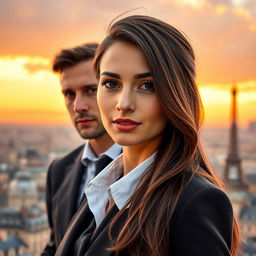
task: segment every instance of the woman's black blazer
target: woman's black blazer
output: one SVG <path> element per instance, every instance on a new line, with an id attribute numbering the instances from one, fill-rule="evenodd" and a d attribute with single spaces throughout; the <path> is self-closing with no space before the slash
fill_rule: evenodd
<path id="1" fill-rule="evenodd" d="M 171 222 L 170 247 L 170 255 L 175 256 L 229 256 L 232 241 L 233 213 L 231 203 L 227 195 L 221 190 L 204 178 L 196 174 L 188 183 L 185 187 L 183 192 L 178 202 L 177 207 Z M 108 226 L 109 222 L 118 211 L 117 207 L 114 206 L 93 235 L 84 241 L 83 251 L 78 256 L 113 256 L 114 254 L 105 248 L 112 246 L 108 234 L 109 231 Z M 80 235 L 86 228 L 92 215 L 87 205 L 84 205 L 78 212 L 73 219 L 57 251 L 56 256 L 69 256 L 74 255 L 73 250 L 75 242 Z M 115 223 L 113 234 L 116 238 L 119 231 L 126 219 L 127 212 Z M 124 253 L 125 256 L 130 254 Z"/>

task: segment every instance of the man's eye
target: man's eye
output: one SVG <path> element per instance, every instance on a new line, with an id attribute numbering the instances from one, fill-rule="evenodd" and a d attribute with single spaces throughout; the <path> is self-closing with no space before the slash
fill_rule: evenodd
<path id="1" fill-rule="evenodd" d="M 62 94 L 64 94 L 64 97 L 69 99 L 75 97 L 75 93 L 71 91 L 66 91 Z"/>
<path id="2" fill-rule="evenodd" d="M 101 84 L 102 85 L 106 87 L 108 89 L 114 89 L 119 87 L 119 85 L 116 81 L 110 80 L 104 80 L 106 81 L 102 81 Z"/>
<path id="3" fill-rule="evenodd" d="M 91 88 L 87 90 L 87 93 L 91 95 L 96 95 L 97 91 L 97 90 L 96 86 L 95 88 Z"/>
<path id="4" fill-rule="evenodd" d="M 149 81 L 141 83 L 141 86 L 140 84 L 139 89 L 145 90 L 148 91 L 154 91 L 154 86 L 153 82 Z"/>

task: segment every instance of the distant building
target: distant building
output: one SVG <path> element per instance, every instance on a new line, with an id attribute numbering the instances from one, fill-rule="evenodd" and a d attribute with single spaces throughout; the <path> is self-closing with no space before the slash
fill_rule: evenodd
<path id="1" fill-rule="evenodd" d="M 0 184 L 0 207 L 6 207 L 8 204 L 8 188 L 7 184 Z"/>
<path id="2" fill-rule="evenodd" d="M 24 255 L 39 256 L 43 249 L 49 238 L 49 233 L 48 220 L 45 212 L 45 208 L 39 206 L 39 194 L 37 184 L 32 178 L 30 172 L 24 171 L 18 171 L 13 180 L 9 183 L 8 196 L 9 202 L 8 206 L 0 208 L 0 230 L 4 230 L 6 234 L 2 240 L 2 244 L 3 248 L 0 245 L 0 256 L 20 256 L 18 249 L 20 250 L 17 246 L 14 248 L 10 247 L 10 244 L 13 244 L 15 240 L 17 245 L 20 243 L 24 245 L 23 246 Z M 1 249 L 9 248 L 12 254 L 8 254 L 5 252 L 1 255 Z M 26 251 L 24 248 L 25 245 Z"/>
<path id="3" fill-rule="evenodd" d="M 243 252 L 243 256 L 255 256 L 256 254 L 256 239 L 254 238 L 247 238 L 242 247 Z"/>
<path id="4" fill-rule="evenodd" d="M 18 210 L 19 209 L 25 206 L 33 205 L 37 204 L 38 200 L 38 195 L 37 186 L 34 180 L 32 180 L 31 175 L 29 172 L 24 171 L 21 171 L 17 172 L 14 178 L 10 183 L 9 188 L 9 205 L 15 206 Z"/>
<path id="5" fill-rule="evenodd" d="M 247 193 L 244 191 L 229 191 L 228 193 L 230 200 L 231 198 L 234 213 L 236 217 L 239 217 L 242 210 L 245 207 L 249 205 L 250 205 L 250 199 L 248 193 Z"/>
<path id="6" fill-rule="evenodd" d="M 44 165 L 44 161 L 43 161 L 42 157 L 36 149 L 27 149 L 25 153 L 25 158 L 27 161 L 27 166 L 30 167 L 42 166 Z"/>
<path id="7" fill-rule="evenodd" d="M 28 256 L 32 255 L 27 251 L 27 246 L 23 241 L 18 238 L 7 233 L 6 231 L 0 230 L 0 256 L 17 256 L 15 255 L 23 256 Z"/>
<path id="8" fill-rule="evenodd" d="M 8 185 L 9 177 L 7 173 L 5 168 L 1 168 L 4 165 L 0 166 L 0 203 L 0 207 L 6 207 L 8 204 Z"/>
<path id="9" fill-rule="evenodd" d="M 251 196 L 249 204 L 247 205 L 241 210 L 239 218 L 240 222 L 241 233 L 243 238 L 255 238 L 256 240 L 256 195 L 252 195 L 254 196 Z M 255 253 L 256 255 L 256 250 Z"/>
<path id="10" fill-rule="evenodd" d="M 27 247 L 27 251 L 31 252 L 33 256 L 39 256 L 48 240 L 49 236 L 49 231 L 47 217 L 41 210 L 37 205 L 33 206 L 25 207 L 19 210 L 19 209 L 11 207 L 1 208 L 0 211 L 0 228 L 6 231 L 8 236 L 10 236 L 22 242 Z M 12 255 L 15 256 L 16 254 Z"/>
<path id="11" fill-rule="evenodd" d="M 248 184 L 242 169 L 241 160 L 239 153 L 238 138 L 237 114 L 237 89 L 235 85 L 234 85 L 231 91 L 232 96 L 231 117 L 230 137 L 229 144 L 229 148 L 228 155 L 226 159 L 225 167 L 224 172 L 224 179 L 230 189 L 235 190 L 247 190 L 248 188 Z"/>
<path id="12" fill-rule="evenodd" d="M 247 174 L 247 179 L 249 183 L 249 191 L 251 194 L 255 194 L 256 196 L 256 173 L 249 173 L 251 174 Z M 256 167 L 255 165 L 255 169 L 256 171 Z"/>

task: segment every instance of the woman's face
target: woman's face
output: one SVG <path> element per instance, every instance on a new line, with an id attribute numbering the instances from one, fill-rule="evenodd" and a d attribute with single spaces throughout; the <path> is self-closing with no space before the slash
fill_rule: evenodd
<path id="1" fill-rule="evenodd" d="M 160 141 L 167 122 L 167 119 L 161 109 L 154 90 L 154 84 L 149 69 L 148 65 L 142 51 L 134 45 L 122 42 L 114 42 L 106 51 L 101 59 L 100 68 L 100 77 L 97 95 L 98 103 L 102 118 L 103 123 L 107 131 L 116 143 L 125 146 L 136 146 L 138 145 L 158 147 Z"/>

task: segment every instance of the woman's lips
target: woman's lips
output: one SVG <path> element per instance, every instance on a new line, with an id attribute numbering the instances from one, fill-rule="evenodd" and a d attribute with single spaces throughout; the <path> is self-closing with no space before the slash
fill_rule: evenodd
<path id="1" fill-rule="evenodd" d="M 138 127 L 138 126 L 142 124 L 140 123 L 139 123 L 133 120 L 129 119 L 118 118 L 113 121 L 114 127 L 118 129 L 118 130 L 125 131 L 129 131 L 133 130 Z"/>

